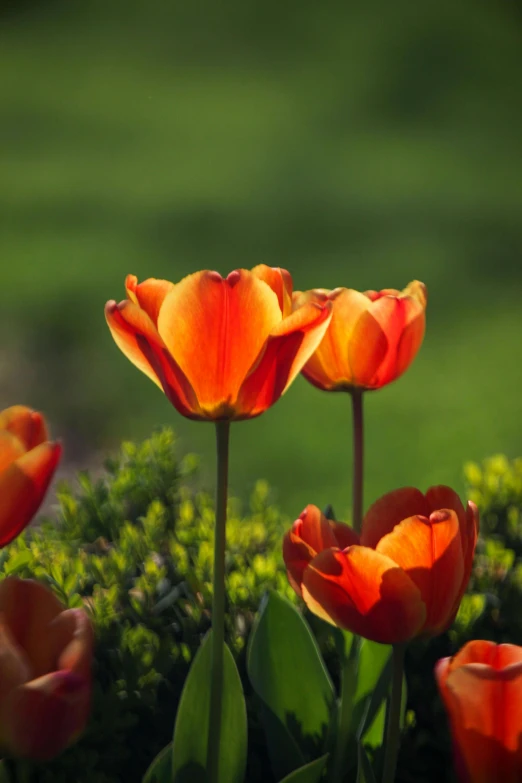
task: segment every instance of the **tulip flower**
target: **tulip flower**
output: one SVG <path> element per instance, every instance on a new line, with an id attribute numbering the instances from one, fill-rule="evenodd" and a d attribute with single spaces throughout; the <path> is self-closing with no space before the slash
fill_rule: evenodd
<path id="1" fill-rule="evenodd" d="M 61 453 L 61 444 L 49 441 L 45 422 L 41 414 L 21 405 L 17 405 L 0 412 L 0 547 L 3 547 L 15 538 L 29 523 L 41 504 L 59 461 Z"/>
<path id="2" fill-rule="evenodd" d="M 328 302 L 321 303 L 309 302 L 291 312 L 292 279 L 287 271 L 261 265 L 250 271 L 242 269 L 231 272 L 225 280 L 217 272 L 201 271 L 190 275 L 176 284 L 164 280 L 150 279 L 138 284 L 136 277 L 129 275 L 126 280 L 127 299 L 118 304 L 113 300 L 106 304 L 106 318 L 114 340 L 126 357 L 158 385 L 181 414 L 191 419 L 216 421 L 248 419 L 259 415 L 278 400 L 319 345 L 328 327 L 332 305 Z"/>
<path id="3" fill-rule="evenodd" d="M 393 644 L 403 643 L 419 635 L 438 635 L 449 627 L 453 621 L 470 577 L 478 530 L 478 510 L 470 501 L 465 509 L 456 493 L 447 486 L 435 486 L 425 494 L 414 488 L 399 489 L 384 496 L 371 506 L 364 518 L 360 537 L 350 527 L 328 521 L 316 506 L 308 506 L 284 538 L 283 553 L 290 582 L 302 597 L 311 611 L 333 624 L 377 642 Z"/>
<path id="4" fill-rule="evenodd" d="M 413 281 L 401 292 L 394 289 L 360 292 L 352 289 L 338 288 L 331 291 L 320 289 L 293 293 L 294 307 L 298 308 L 310 303 L 323 305 L 330 301 L 333 305 L 333 313 L 329 327 L 320 345 L 304 367 L 303 374 L 314 386 L 326 391 L 336 391 L 358 389 L 365 390 L 378 389 L 402 375 L 413 361 L 422 343 L 425 329 L 426 287 L 420 281 Z"/>
<path id="5" fill-rule="evenodd" d="M 522 647 L 509 644 L 497 645 L 489 641 L 474 640 L 465 645 L 453 658 L 446 658 L 439 661 L 435 670 L 439 690 L 449 717 L 454 746 L 456 764 L 459 780 L 463 783 L 519 783 L 522 779 Z"/>
<path id="6" fill-rule="evenodd" d="M 91 665 L 93 642 L 92 627 L 84 611 L 79 609 L 66 610 L 50 590 L 37 582 L 9 577 L 0 582 L 0 752 L 9 756 L 45 761 L 55 757 L 76 740 L 85 727 L 89 715 L 91 692 Z"/>

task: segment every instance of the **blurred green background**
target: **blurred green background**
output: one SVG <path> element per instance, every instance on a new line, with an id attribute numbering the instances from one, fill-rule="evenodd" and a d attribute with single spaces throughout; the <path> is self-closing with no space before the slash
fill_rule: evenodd
<path id="1" fill-rule="evenodd" d="M 0 327 L 0 392 L 2 407 L 20 401 L 47 412 L 55 434 L 64 438 L 69 464 L 98 466 L 103 452 L 123 439 L 147 437 L 153 426 L 169 423 L 177 429 L 185 449 L 201 452 L 207 481 L 213 480 L 213 427 L 182 420 L 148 379 L 135 370 L 112 343 L 102 312 L 107 298 L 123 298 L 125 274 L 177 279 L 202 267 L 228 271 L 262 262 L 289 268 L 297 288 L 345 286 L 359 288 L 403 287 L 414 277 L 426 282 L 430 294 L 426 342 L 411 370 L 395 384 L 366 397 L 367 439 L 366 500 L 399 485 L 447 482 L 461 488 L 461 463 L 502 450 L 512 457 L 522 453 L 521 355 L 522 319 L 522 12 L 515 1 L 445 0 L 431 4 L 375 2 L 180 2 L 124 0 L 4 0 L 0 13 Z M 339 516 L 350 507 L 351 433 L 349 397 L 318 392 L 300 378 L 285 397 L 262 418 L 233 426 L 232 488 L 244 498 L 258 477 L 269 479 L 286 513 L 296 516 L 307 502 L 333 502 Z"/>

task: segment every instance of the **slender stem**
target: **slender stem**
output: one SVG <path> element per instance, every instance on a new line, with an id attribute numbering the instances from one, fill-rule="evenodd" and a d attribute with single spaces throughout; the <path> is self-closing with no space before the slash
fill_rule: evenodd
<path id="1" fill-rule="evenodd" d="M 394 783 L 397 760 L 400 742 L 400 725 L 402 689 L 405 645 L 393 645 L 393 657 L 392 686 L 387 719 L 385 753 L 382 783 Z"/>
<path id="2" fill-rule="evenodd" d="M 353 501 L 352 524 L 356 532 L 360 533 L 362 525 L 363 511 L 363 475 L 364 463 L 363 416 L 363 390 L 355 388 L 351 391 L 352 403 L 353 433 L 353 483 L 352 487 Z"/>
<path id="3" fill-rule="evenodd" d="M 225 609 L 225 563 L 228 472 L 229 432 L 231 424 L 227 421 L 217 421 L 216 426 L 217 463 L 216 512 L 213 581 L 212 632 L 211 686 L 207 752 L 207 783 L 217 783 L 218 779 L 223 680 L 224 631 Z"/>
<path id="4" fill-rule="evenodd" d="M 353 704 L 357 681 L 357 674 L 361 639 L 353 634 L 350 650 L 345 652 L 343 659 L 340 706 L 339 723 L 333 761 L 331 783 L 341 783 L 346 773 L 350 734 L 352 729 L 352 722 Z"/>

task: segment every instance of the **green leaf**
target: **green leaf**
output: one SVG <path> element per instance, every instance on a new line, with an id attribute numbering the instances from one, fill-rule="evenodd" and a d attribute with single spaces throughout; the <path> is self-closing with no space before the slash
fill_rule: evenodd
<path id="1" fill-rule="evenodd" d="M 175 724 L 172 751 L 172 783 L 207 783 L 206 762 L 210 701 L 211 673 L 211 630 L 206 636 L 194 659 L 184 686 L 179 705 Z M 247 722 L 246 709 L 242 687 L 237 668 L 229 648 L 225 644 L 224 651 L 223 697 L 221 720 L 221 734 L 218 783 L 243 783 L 245 774 L 247 754 Z"/>
<path id="2" fill-rule="evenodd" d="M 23 570 L 33 559 L 32 553 L 28 550 L 23 550 L 12 557 L 5 564 L 3 569 L 5 576 L 14 575 Z M 0 783 L 2 779 L 0 777 Z"/>
<path id="3" fill-rule="evenodd" d="M 369 759 L 365 749 L 361 743 L 358 743 L 358 762 L 357 783 L 376 783 L 376 779 Z"/>
<path id="4" fill-rule="evenodd" d="M 382 744 L 385 716 L 385 707 L 384 703 L 389 690 L 391 679 L 391 661 L 392 647 L 365 640 L 362 640 L 359 656 L 359 670 L 352 727 L 359 740 L 372 747 L 378 747 Z"/>
<path id="5" fill-rule="evenodd" d="M 172 743 L 170 743 L 160 751 L 149 767 L 143 779 L 142 783 L 170 783 L 172 774 Z"/>
<path id="6" fill-rule="evenodd" d="M 284 776 L 303 764 L 306 760 L 323 753 L 331 733 L 336 727 L 336 709 L 334 689 L 315 640 L 304 618 L 291 603 L 274 591 L 263 599 L 250 639 L 247 660 L 248 674 L 256 695 L 263 705 L 261 715 L 265 728 L 271 760 L 277 777 Z"/>
<path id="7" fill-rule="evenodd" d="M 325 755 L 295 770 L 285 777 L 280 783 L 318 783 L 320 780 L 325 769 L 328 760 L 329 754 L 325 754 Z"/>

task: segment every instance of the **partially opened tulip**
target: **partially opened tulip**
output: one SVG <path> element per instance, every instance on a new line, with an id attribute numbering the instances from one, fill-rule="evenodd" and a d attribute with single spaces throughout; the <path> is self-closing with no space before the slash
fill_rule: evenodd
<path id="1" fill-rule="evenodd" d="M 454 491 L 444 485 L 430 488 L 425 495 L 415 488 L 403 488 L 385 495 L 370 508 L 365 516 L 360 537 L 350 527 L 328 521 L 316 506 L 308 506 L 284 538 L 283 554 L 290 582 L 302 597 L 311 611 L 331 623 L 377 642 L 399 645 L 419 635 L 438 635 L 449 627 L 453 621 L 470 577 L 478 529 L 478 511 L 470 501 L 465 508 Z"/>
<path id="2" fill-rule="evenodd" d="M 496 645 L 492 642 L 476 640 L 468 643 L 452 658 L 445 658 L 438 662 L 435 671 L 439 690 L 449 717 L 454 747 L 457 774 L 461 783 L 520 783 L 522 779 L 522 648 L 509 644 Z"/>
<path id="3" fill-rule="evenodd" d="M 61 453 L 61 447 L 59 443 L 49 441 L 45 422 L 41 414 L 21 405 L 16 405 L 0 412 L 0 547 L 4 546 L 14 539 L 29 523 L 41 504 L 59 461 Z"/>
<path id="4" fill-rule="evenodd" d="M 312 384 L 325 391 L 337 391 L 357 389 L 366 390 L 378 389 L 402 375 L 413 361 L 422 343 L 425 329 L 425 312 L 427 300 L 426 287 L 420 281 L 413 281 L 402 291 L 391 289 L 361 292 L 352 289 L 338 288 L 331 291 L 317 289 L 304 292 L 295 292 L 293 297 L 294 307 L 298 308 L 310 302 L 323 305 L 330 301 L 333 306 L 332 318 L 324 339 L 303 369 L 303 374 Z"/>
<path id="5" fill-rule="evenodd" d="M 222 278 L 217 272 L 203 271 L 190 275 L 176 284 L 164 280 L 150 279 L 138 284 L 136 277 L 129 275 L 126 280 L 127 299 L 118 304 L 113 300 L 106 304 L 106 318 L 116 344 L 133 363 L 162 389 L 176 409 L 187 418 L 212 421 L 249 419 L 259 415 L 279 399 L 319 345 L 328 327 L 332 306 L 329 302 L 319 303 L 309 302 L 292 312 L 292 281 L 288 271 L 261 265 L 250 271 L 239 269 Z"/>
<path id="6" fill-rule="evenodd" d="M 50 590 L 37 582 L 10 577 L 0 582 L 0 752 L 9 756 L 45 761 L 56 756 L 77 739 L 86 726 L 90 709 L 91 691 L 91 666 L 93 642 L 92 628 L 86 614 L 80 609 L 66 610 Z"/>

